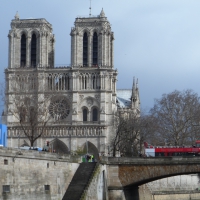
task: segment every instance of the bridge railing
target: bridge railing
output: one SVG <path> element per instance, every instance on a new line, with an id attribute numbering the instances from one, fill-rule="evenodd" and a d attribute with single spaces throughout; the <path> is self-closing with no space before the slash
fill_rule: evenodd
<path id="1" fill-rule="evenodd" d="M 116 165 L 125 164 L 144 165 L 153 165 L 168 164 L 172 165 L 181 164 L 200 164 L 200 157 L 196 157 L 188 156 L 189 157 L 183 156 L 178 156 L 174 157 L 148 157 L 144 158 L 136 157 L 101 157 L 100 163 L 104 164 L 113 165 L 118 164 Z"/>

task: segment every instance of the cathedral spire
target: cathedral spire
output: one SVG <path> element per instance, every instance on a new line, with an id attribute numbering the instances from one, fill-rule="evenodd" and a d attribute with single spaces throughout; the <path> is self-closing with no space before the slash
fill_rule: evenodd
<path id="1" fill-rule="evenodd" d="M 106 16 L 105 15 L 103 8 L 102 9 L 100 14 L 100 18 L 101 16 L 102 18 Z"/>
<path id="2" fill-rule="evenodd" d="M 132 91 L 131 104 L 131 108 L 139 111 L 140 109 L 140 103 L 139 92 L 138 83 L 138 79 L 136 80 L 134 76 L 133 78 L 133 82 Z"/>
<path id="3" fill-rule="evenodd" d="M 133 99 L 137 98 L 135 97 L 136 93 L 135 95 L 136 91 L 136 84 L 135 77 L 133 77 L 133 81 L 132 90 L 132 99 Z"/>
<path id="4" fill-rule="evenodd" d="M 19 17 L 18 10 L 15 15 L 15 20 L 19 20 Z"/>

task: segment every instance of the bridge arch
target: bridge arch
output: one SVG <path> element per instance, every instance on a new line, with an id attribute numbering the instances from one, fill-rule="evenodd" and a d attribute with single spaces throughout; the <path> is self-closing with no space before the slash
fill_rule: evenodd
<path id="1" fill-rule="evenodd" d="M 175 176 L 180 175 L 192 174 L 200 172 L 200 165 L 198 164 L 188 165 L 187 163 L 183 164 L 176 164 L 176 165 L 172 163 L 172 164 L 165 165 L 159 164 L 161 165 L 142 165 L 132 166 L 124 165 L 120 165 L 118 169 L 119 179 L 123 187 L 129 187 L 142 185 L 159 179 Z"/>
<path id="2" fill-rule="evenodd" d="M 123 191 L 126 198 L 126 200 L 132 199 L 133 195 L 135 200 L 139 199 L 138 195 L 138 186 L 142 185 L 149 182 L 163 178 L 179 175 L 191 174 L 200 173 L 200 157 L 171 157 L 149 158 L 126 158 L 120 157 L 122 158 L 103 157 L 101 161 L 102 164 L 107 164 L 108 176 L 108 190 L 112 191 L 117 189 Z M 115 181 L 112 180 L 115 178 Z"/>

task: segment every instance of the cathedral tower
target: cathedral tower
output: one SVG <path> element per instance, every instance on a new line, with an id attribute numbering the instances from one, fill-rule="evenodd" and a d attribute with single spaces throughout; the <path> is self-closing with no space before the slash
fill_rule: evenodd
<path id="1" fill-rule="evenodd" d="M 9 61 L 8 68 L 31 67 L 35 67 L 33 68 L 39 67 L 54 66 L 54 43 L 55 41 L 54 36 L 52 33 L 52 25 L 43 18 L 39 19 L 20 19 L 18 13 L 17 13 L 11 23 L 11 29 L 8 34 L 9 40 Z"/>
<path id="2" fill-rule="evenodd" d="M 71 29 L 71 62 L 72 66 L 84 66 L 82 67 L 91 66 L 113 66 L 113 47 L 114 35 L 111 30 L 111 26 L 105 15 L 103 8 L 99 16 L 93 17 L 80 17 L 76 18 L 74 25 L 76 26 Z"/>

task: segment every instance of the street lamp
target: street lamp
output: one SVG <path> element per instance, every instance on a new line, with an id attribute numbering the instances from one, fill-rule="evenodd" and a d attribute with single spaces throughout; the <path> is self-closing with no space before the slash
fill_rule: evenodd
<path id="1" fill-rule="evenodd" d="M 86 145 L 87 155 L 88 153 L 88 146 L 87 133 L 87 128 L 85 128 L 86 140 Z"/>

